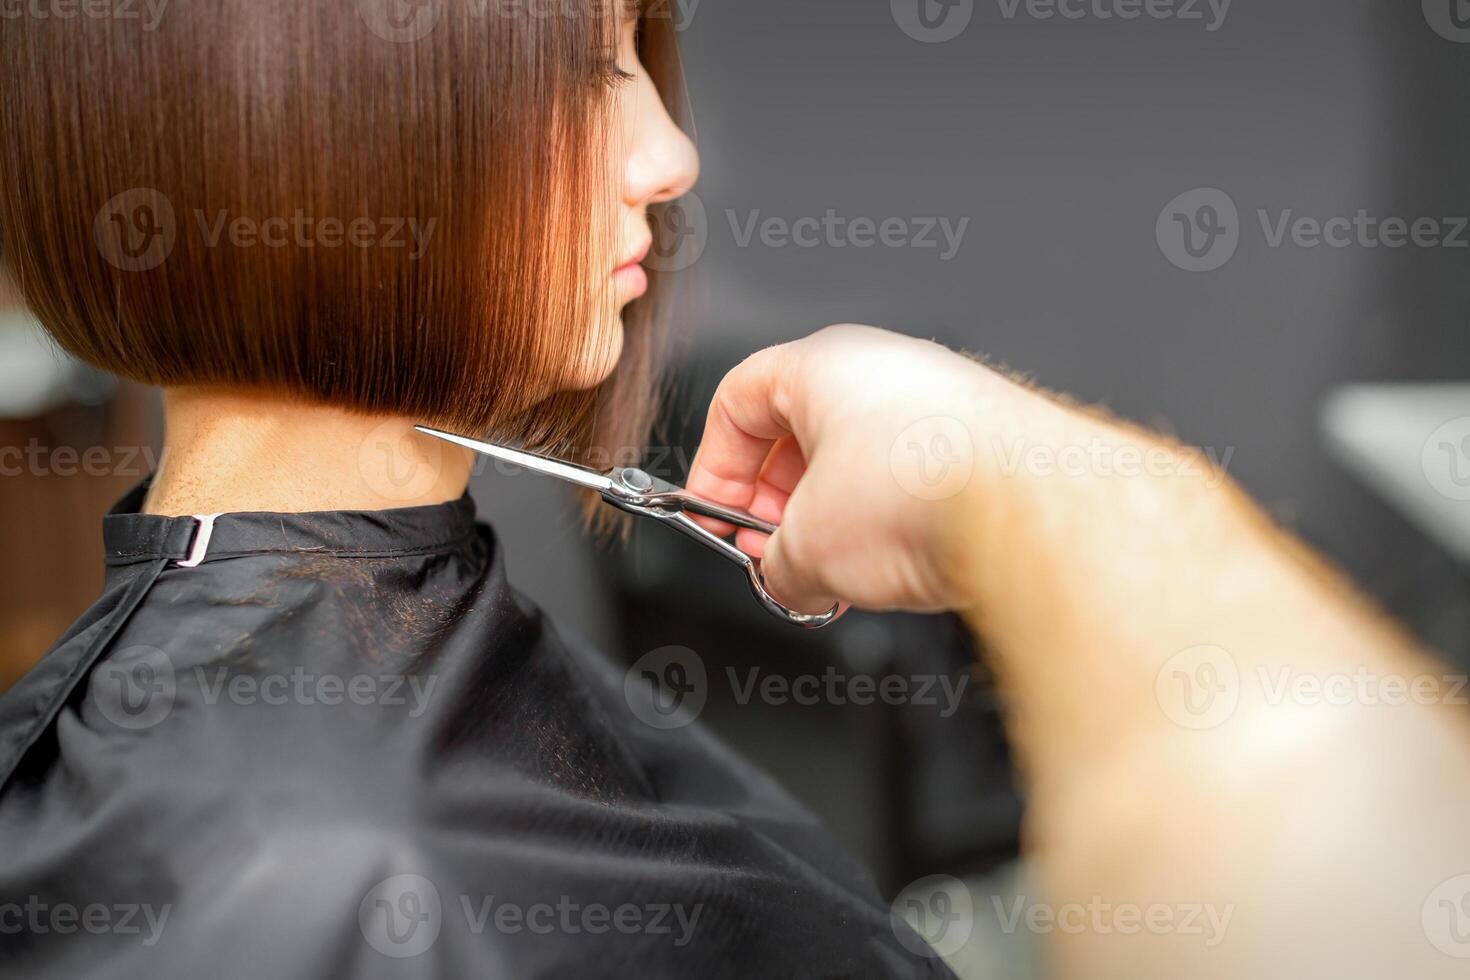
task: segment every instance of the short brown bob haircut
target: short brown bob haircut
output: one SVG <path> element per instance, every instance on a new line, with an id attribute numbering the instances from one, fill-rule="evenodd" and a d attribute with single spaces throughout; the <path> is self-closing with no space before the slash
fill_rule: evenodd
<path id="1" fill-rule="evenodd" d="M 654 270 L 649 294 L 625 311 L 625 342 L 618 368 L 597 390 L 559 394 L 528 410 L 538 393 L 580 356 L 592 323 L 600 322 L 613 241 L 610 157 L 619 16 L 641 16 L 640 52 L 677 120 L 685 96 L 667 0 L 176 0 L 166 4 L 80 5 L 69 18 L 25 12 L 0 23 L 0 244 L 26 302 L 61 347 L 90 364 L 148 384 L 256 387 L 370 413 L 391 413 L 579 455 L 641 448 L 654 416 L 664 331 L 653 311 L 668 283 Z"/>

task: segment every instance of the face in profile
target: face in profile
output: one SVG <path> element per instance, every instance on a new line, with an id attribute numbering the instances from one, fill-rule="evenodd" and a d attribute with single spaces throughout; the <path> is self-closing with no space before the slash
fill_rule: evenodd
<path id="1" fill-rule="evenodd" d="M 617 82 L 612 93 L 608 170 L 611 185 L 605 214 L 594 216 L 594 224 L 612 228 L 605 238 L 610 245 L 597 251 L 604 253 L 592 274 L 606 296 L 590 328 L 584 355 L 575 366 L 567 388 L 586 389 L 602 383 L 615 368 L 624 345 L 624 311 L 649 290 L 649 275 L 643 264 L 654 242 L 649 221 L 649 207 L 676 199 L 692 188 L 698 178 L 699 160 L 693 144 L 668 113 L 657 86 L 640 58 L 638 18 L 624 15 L 618 29 L 617 66 L 627 77 Z"/>

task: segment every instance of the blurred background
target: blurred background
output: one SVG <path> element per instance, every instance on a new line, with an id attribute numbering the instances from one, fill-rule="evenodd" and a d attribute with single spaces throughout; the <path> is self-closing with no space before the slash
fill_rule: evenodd
<path id="1" fill-rule="evenodd" d="M 1180 0 L 1143 7 L 1120 0 L 668 0 L 681 34 L 705 175 L 655 260 L 690 273 L 679 307 L 678 398 L 648 468 L 679 480 L 694 452 L 708 396 L 721 373 L 751 351 L 843 320 L 874 323 L 987 355 L 1040 381 L 1205 448 L 1285 525 L 1331 557 L 1453 664 L 1470 662 L 1470 389 L 1470 229 L 1470 130 L 1462 99 L 1470 70 L 1470 5 L 1461 0 Z M 472 489 L 505 544 L 511 578 L 560 623 L 629 662 L 669 644 L 695 651 L 712 678 L 703 720 L 777 776 L 871 866 L 889 897 L 934 874 L 964 877 L 981 912 L 986 896 L 1025 888 L 1016 858 L 1022 809 L 989 683 L 957 623 L 946 617 L 854 615 L 837 628 L 807 637 L 765 619 L 734 571 L 660 528 L 638 529 L 626 549 L 591 547 L 558 486 L 484 469 Z M 12 293 L 0 294 L 0 522 L 8 560 L 0 571 L 0 689 L 29 667 L 94 596 L 101 581 L 99 514 L 151 466 L 160 436 L 155 395 L 60 360 L 39 338 Z M 819 675 L 831 664 L 845 675 L 966 679 L 958 703 L 742 704 L 727 674 Z M 985 920 L 951 959 L 967 976 L 1028 977 L 1035 967 L 1022 935 L 987 935 Z M 1364 214 L 1347 238 L 1314 246 L 1310 223 Z M 1391 218 L 1422 232 L 1394 248 Z"/>

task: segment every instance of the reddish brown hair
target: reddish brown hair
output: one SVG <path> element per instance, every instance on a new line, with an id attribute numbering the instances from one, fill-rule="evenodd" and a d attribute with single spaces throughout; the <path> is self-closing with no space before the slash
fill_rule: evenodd
<path id="1" fill-rule="evenodd" d="M 611 235 L 594 217 L 611 209 L 607 155 L 618 9 L 610 0 L 173 0 L 159 16 L 0 19 L 0 234 L 10 269 L 28 304 L 62 347 L 91 364 L 146 383 L 263 387 L 368 412 L 397 414 L 573 453 L 641 446 L 652 419 L 663 332 L 654 313 L 663 282 L 625 313 L 625 349 L 615 374 L 596 391 L 559 394 L 529 411 L 530 397 L 580 355 L 591 325 L 608 314 L 593 263 L 613 255 Z M 684 98 L 670 17 L 645 12 L 641 44 L 646 65 L 674 110 Z M 239 217 L 257 230 L 232 234 Z"/>

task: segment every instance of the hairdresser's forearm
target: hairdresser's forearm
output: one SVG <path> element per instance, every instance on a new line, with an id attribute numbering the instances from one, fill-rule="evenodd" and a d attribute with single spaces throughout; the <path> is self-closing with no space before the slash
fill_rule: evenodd
<path id="1" fill-rule="evenodd" d="M 1291 947 L 1302 953 L 1307 974 L 1334 961 L 1354 973 L 1369 962 L 1371 942 L 1433 972 L 1448 962 L 1426 940 L 1417 920 L 1420 904 L 1439 880 L 1470 870 L 1470 856 L 1455 825 L 1470 816 L 1466 719 L 1441 703 L 1449 688 L 1428 680 L 1444 673 L 1299 546 L 1281 534 L 1226 480 L 1194 456 L 1147 436 L 1062 409 L 1028 418 L 1029 445 L 1087 446 L 1091 471 L 1041 475 L 1022 468 L 975 487 L 969 619 L 984 638 L 1007 699 L 1031 799 L 1030 832 L 1053 903 L 1104 897 L 1116 904 L 1234 907 L 1231 925 L 1214 947 L 1192 934 L 1128 936 L 1116 928 L 1061 934 L 1052 950 L 1063 975 L 1154 975 L 1149 969 L 1186 969 L 1194 976 L 1276 974 L 1283 961 L 1267 952 Z M 1342 700 L 1293 696 L 1297 680 L 1354 676 L 1361 666 L 1373 678 L 1421 685 L 1405 704 L 1385 701 L 1384 689 Z M 1111 476 L 1140 449 L 1153 460 L 1146 475 Z"/>
<path id="2" fill-rule="evenodd" d="M 1410 646 L 1269 523 L 1223 474 L 1201 457 L 1145 434 L 1065 409 L 1027 415 L 1023 435 L 1014 436 L 1012 465 L 971 483 L 969 514 L 982 525 L 972 540 L 967 574 L 974 605 L 967 611 L 1018 706 L 1017 722 L 1036 776 L 1100 764 L 1136 734 L 1177 728 L 1155 682 L 1172 657 L 1197 647 L 1216 673 L 1234 664 L 1244 685 L 1257 679 L 1257 666 L 1288 663 L 1305 670 L 1366 660 L 1392 665 L 1409 655 Z M 1191 676 L 1193 664 L 1180 657 L 1173 666 Z M 1193 677 L 1173 677 L 1178 691 Z"/>

